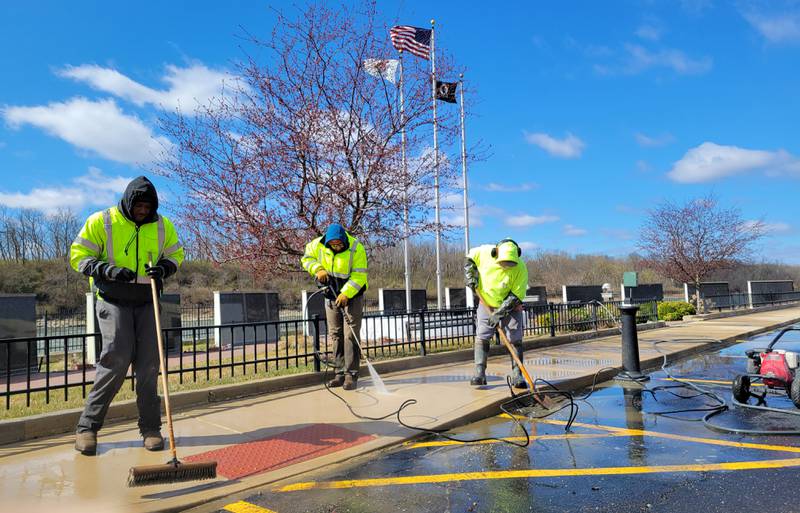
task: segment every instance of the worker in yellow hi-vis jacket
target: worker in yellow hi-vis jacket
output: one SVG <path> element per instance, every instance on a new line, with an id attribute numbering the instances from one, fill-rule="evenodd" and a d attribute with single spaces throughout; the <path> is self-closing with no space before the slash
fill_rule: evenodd
<path id="1" fill-rule="evenodd" d="M 497 328 L 504 329 L 521 362 L 523 358 L 522 340 L 524 327 L 523 300 L 527 291 L 528 274 L 526 265 L 521 258 L 521 248 L 511 239 L 503 239 L 496 245 L 483 245 L 469 251 L 464 268 L 466 285 L 479 293 L 482 300 L 478 306 L 474 353 L 475 373 L 469 384 L 475 386 L 486 385 L 485 373 L 490 342 Z M 512 357 L 512 385 L 523 390 L 527 385 L 520 370 Z"/>
<path id="2" fill-rule="evenodd" d="M 109 406 L 124 381 L 129 366 L 133 363 L 136 379 L 136 392 L 140 431 L 147 450 L 161 450 L 165 444 L 161 435 L 160 399 L 157 390 L 159 359 L 150 278 L 155 278 L 160 290 L 164 280 L 175 273 L 183 261 L 184 252 L 172 222 L 157 212 L 159 204 L 156 189 L 146 177 L 140 176 L 129 183 L 118 205 L 93 214 L 89 217 L 70 248 L 70 262 L 74 269 L 89 277 L 92 288 L 96 293 L 96 310 L 103 347 L 97 363 L 94 383 L 77 426 L 75 449 L 85 455 L 95 455 L 97 445 L 97 433 L 102 426 Z"/>
<path id="3" fill-rule="evenodd" d="M 363 314 L 363 294 L 368 289 L 367 272 L 367 258 L 364 246 L 339 224 L 331 224 L 323 236 L 315 238 L 306 245 L 304 255 L 301 260 L 303 268 L 321 284 L 326 287 L 326 314 L 328 334 L 333 338 L 335 346 L 335 377 L 327 384 L 331 387 L 342 387 L 346 390 L 354 390 L 357 386 L 360 355 L 357 335 L 360 331 Z"/>

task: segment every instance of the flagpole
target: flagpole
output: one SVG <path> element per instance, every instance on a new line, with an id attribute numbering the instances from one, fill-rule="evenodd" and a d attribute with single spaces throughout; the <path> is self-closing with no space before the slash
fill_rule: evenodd
<path id="1" fill-rule="evenodd" d="M 435 205 L 435 234 L 436 268 L 437 306 L 438 311 L 442 309 L 442 294 L 441 271 L 440 247 L 441 243 L 440 206 L 439 175 L 439 160 L 437 126 L 436 83 L 435 58 L 435 29 L 434 31 L 435 20 L 431 19 L 431 83 L 433 110 L 434 159 L 435 175 L 434 183 Z"/>
<path id="2" fill-rule="evenodd" d="M 460 110 L 461 132 L 461 151 L 462 165 L 463 187 L 464 217 L 465 237 L 464 235 L 465 247 L 465 254 L 468 254 L 470 250 L 469 223 L 468 192 L 467 167 L 466 160 L 465 131 L 464 96 L 464 89 L 463 72 L 460 75 Z"/>
<path id="3" fill-rule="evenodd" d="M 400 109 L 402 169 L 404 178 L 403 191 L 404 231 L 404 263 L 405 291 L 407 312 L 411 312 L 412 308 L 411 299 L 411 286 L 409 256 L 409 219 L 408 196 L 408 176 L 406 156 L 406 138 L 404 104 L 404 74 L 403 53 L 402 48 L 399 52 L 400 70 L 399 87 Z"/>

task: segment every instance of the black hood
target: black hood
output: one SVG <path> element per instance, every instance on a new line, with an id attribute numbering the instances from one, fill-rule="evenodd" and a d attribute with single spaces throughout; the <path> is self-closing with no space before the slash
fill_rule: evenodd
<path id="1" fill-rule="evenodd" d="M 158 199 L 156 189 L 150 180 L 144 176 L 139 176 L 131 181 L 127 186 L 125 191 L 119 203 L 119 209 L 127 219 L 134 221 L 132 211 L 134 204 L 138 201 L 149 202 L 153 207 L 149 216 L 140 224 L 145 224 L 153 222 L 157 219 Z"/>

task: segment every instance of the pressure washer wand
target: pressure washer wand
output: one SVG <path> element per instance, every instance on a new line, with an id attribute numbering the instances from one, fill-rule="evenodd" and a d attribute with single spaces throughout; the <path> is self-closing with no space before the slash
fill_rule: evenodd
<path id="1" fill-rule="evenodd" d="M 358 348 L 360 356 L 363 356 L 369 373 L 375 387 L 379 393 L 387 395 L 389 394 L 388 390 L 379 374 L 369 360 L 366 352 L 361 344 L 360 336 L 348 322 L 343 322 L 351 332 Z M 322 284 L 321 291 L 326 289 L 331 292 L 334 296 L 339 296 L 333 288 L 330 283 Z"/>

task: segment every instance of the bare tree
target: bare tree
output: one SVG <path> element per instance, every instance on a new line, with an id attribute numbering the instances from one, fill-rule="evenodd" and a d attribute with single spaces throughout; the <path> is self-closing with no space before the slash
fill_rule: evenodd
<path id="1" fill-rule="evenodd" d="M 703 311 L 699 293 L 701 282 L 714 272 L 731 268 L 748 257 L 754 242 L 764 235 L 764 224 L 760 221 L 743 221 L 739 210 L 735 208 L 722 208 L 712 195 L 703 198 L 693 199 L 682 205 L 666 202 L 651 210 L 641 231 L 638 244 L 648 265 L 663 275 L 677 281 L 692 284 L 698 292 L 696 300 L 697 311 Z"/>
<path id="2" fill-rule="evenodd" d="M 401 123 L 395 85 L 364 72 L 364 59 L 397 57 L 390 45 L 387 27 L 377 24 L 374 2 L 366 2 L 356 7 L 313 4 L 293 19 L 279 12 L 273 33 L 266 39 L 247 36 L 259 57 L 249 57 L 238 66 L 239 77 L 223 96 L 189 114 L 178 112 L 162 119 L 162 127 L 177 147 L 160 165 L 160 172 L 176 180 L 185 191 L 177 211 L 195 246 L 217 261 L 239 260 L 268 270 L 295 268 L 305 242 L 322 232 L 329 223 L 338 222 L 375 247 L 394 245 L 402 235 L 404 191 L 408 193 L 413 234 L 430 229 L 432 158 L 431 80 L 427 61 L 405 56 L 405 123 L 409 159 L 408 176 L 402 172 L 400 139 Z M 440 108 L 439 127 L 442 148 L 457 148 L 457 109 Z M 437 74 L 445 80 L 457 74 L 445 52 L 437 54 Z M 441 183 L 447 188 L 458 172 L 442 154 Z"/>
<path id="3" fill-rule="evenodd" d="M 76 216 L 72 211 L 62 210 L 53 213 L 45 214 L 41 211 L 26 209 L 9 210 L 3 207 L 0 211 L 0 260 L 10 260 L 23 263 L 30 260 L 66 259 L 71 242 L 80 229 L 80 225 Z"/>
<path id="4" fill-rule="evenodd" d="M 69 210 L 59 210 L 47 216 L 45 228 L 48 245 L 48 257 L 58 259 L 68 259 L 70 246 L 73 240 L 81 228 L 81 225 L 75 213 Z"/>

